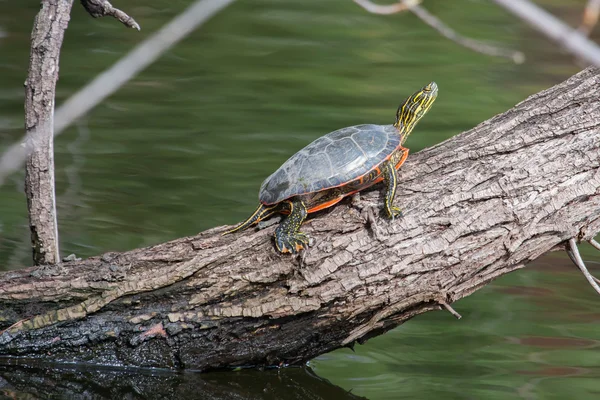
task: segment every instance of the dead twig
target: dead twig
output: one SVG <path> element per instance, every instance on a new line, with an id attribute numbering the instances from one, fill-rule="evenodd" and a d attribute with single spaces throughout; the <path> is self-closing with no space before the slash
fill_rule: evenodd
<path id="1" fill-rule="evenodd" d="M 375 14 L 384 15 L 388 15 L 409 10 L 412 7 L 421 3 L 421 0 L 405 0 L 395 4 L 387 5 L 380 5 L 373 3 L 368 0 L 355 0 L 353 1 L 362 7 L 369 12 Z"/>
<path id="2" fill-rule="evenodd" d="M 461 319 L 462 317 L 458 312 L 453 309 L 453 307 L 446 302 L 444 301 L 439 301 L 440 306 L 441 305 L 457 319 Z"/>
<path id="3" fill-rule="evenodd" d="M 424 22 L 444 36 L 458 44 L 473 51 L 492 56 L 510 59 L 517 64 L 523 63 L 525 59 L 525 54 L 521 52 L 501 48 L 473 39 L 462 36 L 446 25 L 444 23 L 421 6 L 416 6 L 411 8 L 411 11 Z"/>
<path id="4" fill-rule="evenodd" d="M 600 243 L 599 243 L 593 239 L 592 238 L 589 242 L 592 246 L 599 250 L 600 250 Z M 594 277 L 594 280 L 598 283 L 600 284 L 600 279 Z"/>
<path id="5" fill-rule="evenodd" d="M 566 249 L 567 253 L 576 266 L 581 270 L 585 277 L 596 292 L 600 294 L 600 287 L 598 284 L 600 281 L 592 275 L 588 270 L 579 252 L 575 238 L 571 238 Z M 596 248 L 600 247 L 600 244 L 596 243 L 597 244 L 593 244 Z M 592 239 L 590 243 L 595 241 Z"/>
<path id="6" fill-rule="evenodd" d="M 14 323 L 8 327 L 2 330 L 0 330 L 0 335 L 1 335 L 10 330 L 14 328 L 20 327 L 24 322 L 28 320 L 28 318 L 24 318 Z"/>
<path id="7" fill-rule="evenodd" d="M 578 58 L 592 65 L 600 66 L 600 46 L 588 39 L 585 35 L 578 31 L 573 29 L 557 18 L 528 0 L 493 0 L 499 5 L 517 16 L 545 35 L 559 44 L 566 50 Z"/>
<path id="8" fill-rule="evenodd" d="M 139 24 L 131 17 L 124 12 L 112 6 L 110 2 L 106 0 L 79 0 L 83 6 L 92 17 L 97 18 L 107 16 L 111 16 L 113 17 L 128 27 L 140 30 Z"/>
<path id="9" fill-rule="evenodd" d="M 584 10 L 581 24 L 578 29 L 582 33 L 588 37 L 595 26 L 597 24 L 600 12 L 600 0 L 589 0 Z"/>
<path id="10" fill-rule="evenodd" d="M 419 5 L 420 0 L 401 0 L 396 4 L 383 6 L 375 4 L 368 0 L 353 0 L 367 11 L 374 14 L 387 15 L 405 11 L 410 11 L 428 25 L 434 29 L 443 36 L 466 48 L 476 52 L 496 57 L 508 58 L 517 64 L 523 63 L 525 59 L 524 53 L 516 51 L 501 48 L 473 39 L 465 37 L 459 34 L 425 9 Z"/>

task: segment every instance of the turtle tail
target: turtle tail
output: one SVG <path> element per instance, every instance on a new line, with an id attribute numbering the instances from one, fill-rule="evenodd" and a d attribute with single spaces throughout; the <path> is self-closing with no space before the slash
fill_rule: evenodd
<path id="1" fill-rule="evenodd" d="M 261 203 L 254 213 L 246 220 L 236 227 L 230 230 L 223 233 L 222 235 L 225 235 L 239 231 L 245 230 L 252 225 L 259 222 L 273 214 L 275 211 L 276 206 L 266 206 Z"/>

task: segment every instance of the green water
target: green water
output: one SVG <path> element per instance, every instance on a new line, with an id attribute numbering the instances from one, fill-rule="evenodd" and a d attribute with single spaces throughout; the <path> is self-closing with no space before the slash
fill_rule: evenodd
<path id="1" fill-rule="evenodd" d="M 349 0 L 306 1 L 240 0 L 210 21 L 59 137 L 56 142 L 56 176 L 62 253 L 88 256 L 153 244 L 244 219 L 255 208 L 259 184 L 290 155 L 320 135 L 341 127 L 362 123 L 391 124 L 399 101 L 432 79 L 441 87 L 437 102 L 406 144 L 414 152 L 453 136 L 516 104 L 528 95 L 566 79 L 579 69 L 571 58 L 488 1 L 426 1 L 426 8 L 463 34 L 525 52 L 529 60 L 523 65 L 474 53 L 444 39 L 411 14 L 380 16 L 368 14 Z M 597 297 L 564 255 L 552 255 L 497 281 L 455 305 L 464 318 L 460 322 L 443 312 L 427 313 L 353 351 L 343 349 L 320 357 L 309 364 L 318 376 L 368 399 L 424 398 L 465 399 L 595 399 L 600 395 L 600 335 Z M 190 1 L 116 1 L 112 3 L 131 13 L 143 27 L 141 32 L 130 31 L 111 19 L 93 20 L 76 3 L 62 53 L 57 105 L 121 57 L 137 43 L 184 9 Z M 0 151 L 22 136 L 23 84 L 26 75 L 30 29 L 40 1 L 0 1 Z M 0 189 L 0 269 L 14 269 L 29 265 L 28 232 L 22 173 L 15 174 Z M 586 0 L 538 2 L 574 25 Z M 265 372 L 239 381 L 272 386 L 278 381 Z M 301 379 L 288 392 L 290 398 L 322 381 Z M 226 382 L 240 378 L 235 373 L 218 373 L 200 379 Z M 592 268 L 600 262 L 600 256 L 586 247 L 584 256 Z M 319 384 L 315 393 L 325 399 L 333 396 Z"/>

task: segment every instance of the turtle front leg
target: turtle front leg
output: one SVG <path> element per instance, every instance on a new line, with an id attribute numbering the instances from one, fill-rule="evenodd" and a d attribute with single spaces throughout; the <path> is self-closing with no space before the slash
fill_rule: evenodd
<path id="1" fill-rule="evenodd" d="M 396 193 L 397 183 L 397 172 L 394 163 L 389 160 L 383 165 L 382 172 L 383 178 L 386 189 L 384 207 L 387 216 L 393 221 L 395 217 L 399 217 L 402 216 L 402 212 L 400 208 L 393 206 L 393 201 Z"/>
<path id="2" fill-rule="evenodd" d="M 307 214 L 307 208 L 301 200 L 295 199 L 286 202 L 289 208 L 290 213 L 279 225 L 275 232 L 275 241 L 277 249 L 283 253 L 296 253 L 305 248 L 309 242 L 308 236 L 298 230 L 306 218 Z"/>

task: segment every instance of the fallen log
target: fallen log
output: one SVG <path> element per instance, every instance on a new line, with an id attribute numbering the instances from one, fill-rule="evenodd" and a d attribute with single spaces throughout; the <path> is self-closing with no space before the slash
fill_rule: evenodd
<path id="1" fill-rule="evenodd" d="M 26 362 L 33 359 L 126 366 L 211 369 L 247 366 L 298 364 L 339 347 L 351 346 L 395 327 L 417 314 L 445 307 L 477 290 L 497 277 L 520 268 L 548 251 L 564 249 L 569 239 L 591 240 L 600 226 L 600 69 L 590 68 L 564 82 L 528 98 L 514 108 L 440 144 L 411 156 L 401 170 L 396 203 L 404 209 L 404 217 L 391 223 L 378 215 L 383 200 L 380 185 L 308 220 L 302 228 L 315 241 L 308 252 L 298 257 L 278 254 L 272 243 L 273 227 L 221 237 L 227 227 L 218 227 L 193 236 L 123 253 L 110 253 L 60 266 L 37 267 L 0 274 L 0 363 Z"/>

